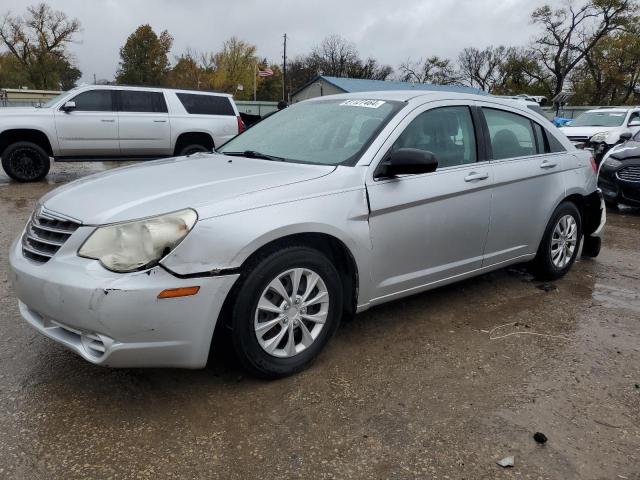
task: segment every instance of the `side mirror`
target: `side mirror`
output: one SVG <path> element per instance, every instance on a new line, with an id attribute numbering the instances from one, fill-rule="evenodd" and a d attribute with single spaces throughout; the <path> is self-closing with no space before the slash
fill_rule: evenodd
<path id="1" fill-rule="evenodd" d="M 628 131 L 624 131 L 626 132 L 621 133 L 619 137 L 619 139 L 621 142 L 625 142 L 630 140 L 633 136 L 633 133 Z"/>
<path id="2" fill-rule="evenodd" d="M 381 164 L 377 177 L 394 177 L 400 175 L 408 175 L 428 173 L 435 171 L 438 165 L 438 161 L 432 152 L 410 148 L 401 148 L 391 153 L 387 161 Z"/>
<path id="3" fill-rule="evenodd" d="M 65 102 L 62 108 L 63 111 L 68 112 L 69 112 L 75 109 L 76 107 L 76 103 L 73 101 L 69 101 Z"/>
<path id="4" fill-rule="evenodd" d="M 639 119 L 635 119 L 631 121 L 628 124 L 629 127 L 640 127 L 640 121 Z"/>

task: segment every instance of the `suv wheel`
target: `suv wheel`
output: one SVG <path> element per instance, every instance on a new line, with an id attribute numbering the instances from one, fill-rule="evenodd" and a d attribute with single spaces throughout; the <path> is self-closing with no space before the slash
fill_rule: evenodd
<path id="1" fill-rule="evenodd" d="M 45 150 L 37 144 L 25 141 L 13 143 L 6 148 L 2 154 L 2 166 L 8 176 L 13 179 L 20 182 L 32 182 L 41 180 L 48 174 L 50 167 L 50 161 L 49 156 Z"/>
<path id="2" fill-rule="evenodd" d="M 253 374 L 265 378 L 277 378 L 292 374 L 305 368 L 319 353 L 337 329 L 340 319 L 343 301 L 341 279 L 333 264 L 319 251 L 305 247 L 288 247 L 259 259 L 240 282 L 235 294 L 231 316 L 231 334 L 235 352 L 242 365 Z"/>
<path id="3" fill-rule="evenodd" d="M 202 152 L 210 152 L 211 150 L 202 145 L 198 144 L 191 144 L 182 148 L 179 153 L 178 156 L 187 156 L 195 153 Z"/>
<path id="4" fill-rule="evenodd" d="M 547 226 L 535 258 L 532 263 L 533 271 L 536 277 L 543 280 L 554 280 L 563 276 L 569 271 L 577 256 L 582 235 L 581 215 L 576 205 L 570 202 L 563 202 L 556 209 Z"/>

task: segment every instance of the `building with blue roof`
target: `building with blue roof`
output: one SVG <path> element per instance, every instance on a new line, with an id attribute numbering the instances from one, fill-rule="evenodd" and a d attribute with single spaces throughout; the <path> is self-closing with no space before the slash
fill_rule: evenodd
<path id="1" fill-rule="evenodd" d="M 337 77 L 318 75 L 301 87 L 292 92 L 290 98 L 292 103 L 312 98 L 336 94 L 375 91 L 410 90 L 443 91 L 451 91 L 460 93 L 483 94 L 487 93 L 477 88 L 455 85 L 439 85 L 398 81 L 393 81 Z"/>

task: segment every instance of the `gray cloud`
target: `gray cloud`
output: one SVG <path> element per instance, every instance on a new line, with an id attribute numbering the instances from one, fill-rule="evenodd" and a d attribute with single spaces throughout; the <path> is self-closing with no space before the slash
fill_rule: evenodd
<path id="1" fill-rule="evenodd" d="M 83 81 L 90 81 L 95 73 L 98 78 L 112 79 L 118 66 L 119 50 L 129 34 L 140 24 L 148 23 L 157 31 L 167 29 L 175 38 L 172 54 L 177 55 L 189 48 L 200 52 L 217 50 L 225 39 L 235 35 L 257 45 L 259 54 L 274 62 L 280 62 L 282 53 L 282 33 L 289 34 L 288 53 L 291 57 L 307 52 L 329 34 L 339 34 L 356 44 L 362 56 L 372 56 L 396 68 L 401 61 L 434 55 L 455 57 L 462 48 L 471 45 L 481 47 L 491 44 L 521 45 L 527 42 L 536 31 L 529 21 L 531 10 L 545 1 L 540 0 L 326 0 L 319 2 L 284 0 L 242 0 L 233 2 L 216 0 L 50 0 L 49 5 L 81 20 L 83 31 L 71 49 L 83 74 Z M 21 14 L 29 3 L 18 0 L 3 0 L 2 10 Z"/>

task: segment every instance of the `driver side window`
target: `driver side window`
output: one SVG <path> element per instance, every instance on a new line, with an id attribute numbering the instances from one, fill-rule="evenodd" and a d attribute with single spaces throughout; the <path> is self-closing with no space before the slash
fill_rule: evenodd
<path id="1" fill-rule="evenodd" d="M 475 135 L 472 118 L 469 108 L 465 106 L 452 106 L 432 109 L 424 112 L 417 116 L 407 127 L 393 145 L 391 150 L 394 151 L 400 148 L 413 148 L 428 151 L 434 154 L 438 160 L 438 169 L 448 167 L 472 163 L 476 161 L 477 156 Z"/>

